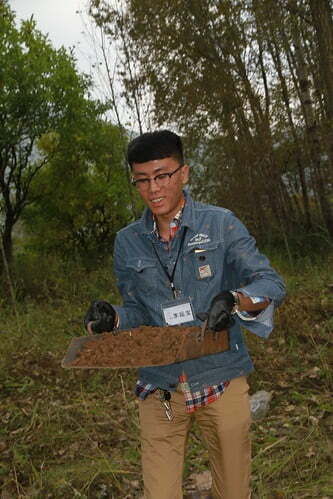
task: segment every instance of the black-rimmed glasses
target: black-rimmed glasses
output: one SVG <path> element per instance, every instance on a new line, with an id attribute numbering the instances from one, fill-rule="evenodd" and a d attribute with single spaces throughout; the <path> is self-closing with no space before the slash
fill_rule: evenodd
<path id="1" fill-rule="evenodd" d="M 140 191 L 148 190 L 151 181 L 154 181 L 158 187 L 164 187 L 168 185 L 172 176 L 184 166 L 184 164 L 181 164 L 181 165 L 171 172 L 162 173 L 150 178 L 148 178 L 132 179 L 132 184 L 137 187 Z"/>

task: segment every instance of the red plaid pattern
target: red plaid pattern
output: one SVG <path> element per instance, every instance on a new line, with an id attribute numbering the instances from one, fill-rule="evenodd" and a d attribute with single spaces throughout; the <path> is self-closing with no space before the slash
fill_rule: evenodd
<path id="1" fill-rule="evenodd" d="M 203 407 L 217 400 L 223 393 L 225 389 L 228 385 L 230 381 L 224 381 L 219 384 L 208 387 L 205 388 L 201 391 L 192 392 L 187 381 L 187 377 L 185 373 L 179 376 L 179 381 L 181 389 L 184 394 L 185 398 L 185 412 L 190 413 L 194 412 L 201 407 Z"/>

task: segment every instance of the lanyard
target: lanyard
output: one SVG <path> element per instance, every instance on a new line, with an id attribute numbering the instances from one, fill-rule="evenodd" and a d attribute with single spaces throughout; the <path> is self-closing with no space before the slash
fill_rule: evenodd
<path id="1" fill-rule="evenodd" d="M 177 296 L 176 289 L 174 283 L 174 279 L 176 268 L 180 255 L 183 246 L 186 233 L 187 227 L 185 227 L 183 233 L 180 243 L 176 259 L 171 275 L 169 273 L 163 264 L 160 258 L 153 242 L 152 243 L 155 254 L 160 264 L 170 283 L 170 286 L 172 290 L 173 296 L 176 300 Z"/>

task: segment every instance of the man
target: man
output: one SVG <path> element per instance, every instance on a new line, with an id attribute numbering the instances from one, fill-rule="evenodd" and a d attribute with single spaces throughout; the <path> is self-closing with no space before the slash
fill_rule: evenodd
<path id="1" fill-rule="evenodd" d="M 182 497 L 182 478 L 185 444 L 192 420 L 196 418 L 208 448 L 212 477 L 212 498 L 245 499 L 249 497 L 250 455 L 249 427 L 250 415 L 246 375 L 253 369 L 243 338 L 240 326 L 244 326 L 260 336 L 267 337 L 271 330 L 273 309 L 283 300 L 284 286 L 280 277 L 270 266 L 267 258 L 257 251 L 254 240 L 243 225 L 229 210 L 196 202 L 184 189 L 189 177 L 189 166 L 184 163 L 181 139 L 171 131 L 163 130 L 138 136 L 128 145 L 128 161 L 132 171 L 133 181 L 146 206 L 142 218 L 121 230 L 117 235 L 114 251 L 114 267 L 123 301 L 123 306 L 111 305 L 103 301 L 93 302 L 85 316 L 85 325 L 90 333 L 126 329 L 144 325 L 159 326 L 184 324 L 188 326 L 202 324 L 198 318 L 208 321 L 208 328 L 228 337 L 229 344 L 225 351 L 196 359 L 169 365 L 140 369 L 136 390 L 139 400 L 144 488 L 146 499 L 178 499 Z"/>

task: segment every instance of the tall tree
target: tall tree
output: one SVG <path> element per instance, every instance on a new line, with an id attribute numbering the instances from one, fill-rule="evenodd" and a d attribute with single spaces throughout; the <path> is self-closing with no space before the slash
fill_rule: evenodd
<path id="1" fill-rule="evenodd" d="M 85 95 L 89 87 L 89 80 L 77 72 L 73 55 L 66 52 L 64 48 L 57 50 L 53 48 L 47 37 L 37 30 L 34 19 L 22 22 L 20 28 L 16 27 L 14 15 L 6 1 L 2 1 L 0 5 L 0 127 L 0 232 L 7 260 L 10 262 L 12 258 L 12 235 L 14 226 L 21 216 L 24 209 L 32 200 L 30 195 L 33 184 L 41 171 L 50 159 L 50 155 L 38 149 L 38 142 L 43 135 L 52 132 L 57 132 L 60 142 L 68 132 L 75 129 L 78 118 L 87 105 Z"/>
<path id="2" fill-rule="evenodd" d="M 330 170 L 331 174 L 329 176 L 329 171 L 325 172 L 325 177 L 320 179 L 322 189 L 324 192 L 323 207 L 326 222 L 330 229 L 330 232 L 333 236 L 333 209 L 330 197 L 332 193 L 332 189 L 327 189 L 326 179 L 330 181 L 332 186 L 333 180 L 333 176 L 332 172 L 333 168 L 333 17 L 332 2 L 329 0 L 309 0 L 313 24 L 315 31 L 318 50 L 319 72 L 323 84 L 321 90 L 324 97 L 325 107 L 325 113 L 323 127 L 323 135 L 327 145 L 327 150 L 331 166 Z"/>
<path id="3" fill-rule="evenodd" d="M 333 134 L 330 113 L 332 44 L 324 45 L 324 39 L 331 40 L 332 12 L 332 0 L 270 0 L 264 1 L 218 0 L 208 1 L 172 0 L 168 2 L 161 0 L 122 0 L 121 12 L 104 0 L 91 0 L 92 14 L 105 33 L 126 30 L 126 39 L 139 70 L 140 84 L 145 84 L 154 97 L 154 116 L 156 124 L 172 126 L 183 132 L 194 149 L 193 155 L 201 162 L 193 186 L 201 195 L 230 206 L 240 213 L 255 230 L 266 236 L 270 226 L 285 239 L 288 233 L 292 236 L 299 227 L 313 228 L 318 225 L 333 237 L 331 197 L 332 193 L 332 169 L 328 167 L 333 141 L 328 139 Z M 123 78 L 124 89 L 129 88 L 127 80 Z"/>

